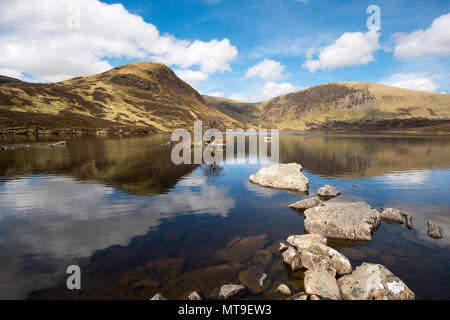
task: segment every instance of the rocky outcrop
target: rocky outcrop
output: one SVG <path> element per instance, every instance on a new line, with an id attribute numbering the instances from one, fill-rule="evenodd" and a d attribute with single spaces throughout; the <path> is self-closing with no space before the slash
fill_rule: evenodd
<path id="1" fill-rule="evenodd" d="M 378 264 L 363 263 L 362 265 L 357 267 L 351 274 L 343 276 L 337 280 L 342 297 L 346 300 L 411 300 L 415 299 L 414 293 L 408 288 L 404 282 L 390 272 L 385 266 Z"/>
<path id="2" fill-rule="evenodd" d="M 308 209 L 304 212 L 305 218 L 304 224 L 306 232 L 311 233 L 319 234 L 329 239 L 347 240 L 366 241 L 370 241 L 372 237 L 372 233 L 379 226 L 381 219 L 380 213 L 364 202 L 348 202 L 344 203 L 324 203 L 324 205 Z"/>
<path id="3" fill-rule="evenodd" d="M 288 205 L 289 208 L 301 211 L 314 207 L 320 204 L 321 202 L 321 200 L 317 197 L 313 197 L 311 198 L 307 198 Z"/>
<path id="4" fill-rule="evenodd" d="M 278 250 L 281 254 L 282 253 L 288 249 L 288 246 L 286 244 L 282 243 L 280 243 L 279 246 Z"/>
<path id="5" fill-rule="evenodd" d="M 403 218 L 401 213 L 399 210 L 392 208 L 384 208 L 381 214 L 381 218 L 386 222 L 392 224 L 403 224 Z"/>
<path id="6" fill-rule="evenodd" d="M 428 222 L 428 229 L 427 233 L 430 238 L 437 239 L 442 239 L 442 234 L 440 230 L 439 226 L 438 226 L 434 224 L 429 221 Z"/>
<path id="7" fill-rule="evenodd" d="M 321 198 L 320 199 L 325 201 L 336 197 L 341 194 L 341 191 L 330 185 L 324 185 L 317 191 L 317 195 Z"/>
<path id="8" fill-rule="evenodd" d="M 305 290 L 307 295 L 315 295 L 321 299 L 334 300 L 341 300 L 341 296 L 339 288 L 336 279 L 333 275 L 327 273 L 319 272 L 308 270 L 305 275 L 304 284 Z"/>
<path id="9" fill-rule="evenodd" d="M 249 181 L 256 184 L 266 187 L 272 187 L 270 188 L 289 190 L 300 192 L 309 192 L 309 179 L 305 177 L 302 173 L 302 165 L 295 163 L 290 163 L 288 164 L 279 164 L 264 168 L 260 169 L 256 174 L 250 176 Z"/>
<path id="10" fill-rule="evenodd" d="M 241 285 L 231 284 L 226 284 L 221 287 L 218 296 L 221 299 L 226 300 L 238 298 L 240 295 L 244 293 L 246 289 L 245 286 Z"/>

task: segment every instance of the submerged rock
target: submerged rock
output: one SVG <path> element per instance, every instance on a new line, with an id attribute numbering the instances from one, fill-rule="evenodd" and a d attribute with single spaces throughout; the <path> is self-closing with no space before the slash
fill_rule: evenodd
<path id="1" fill-rule="evenodd" d="M 336 188 L 330 185 L 324 185 L 317 191 L 317 195 L 321 198 L 319 199 L 325 200 L 325 201 L 336 197 L 341 194 L 341 191 L 340 191 Z"/>
<path id="2" fill-rule="evenodd" d="M 341 300 L 341 296 L 338 285 L 334 276 L 327 273 L 308 270 L 305 275 L 304 284 L 306 294 L 311 295 L 315 295 L 321 299 L 334 300 Z"/>
<path id="3" fill-rule="evenodd" d="M 414 300 L 416 295 L 408 288 L 404 282 L 390 272 L 385 266 L 378 264 L 363 263 L 363 264 L 357 267 L 351 274 L 340 277 L 337 281 L 343 298 L 347 300 Z"/>
<path id="4" fill-rule="evenodd" d="M 53 143 L 48 145 L 48 147 L 52 148 L 55 147 L 64 146 L 68 145 L 68 142 L 66 141 L 58 141 L 60 142 Z"/>
<path id="5" fill-rule="evenodd" d="M 275 290 L 275 292 L 282 295 L 289 296 L 292 294 L 290 288 L 285 284 L 280 284 Z"/>
<path id="6" fill-rule="evenodd" d="M 442 239 L 442 234 L 440 230 L 439 226 L 438 226 L 434 224 L 429 221 L 428 222 L 428 230 L 427 232 L 428 236 L 434 239 Z"/>
<path id="7" fill-rule="evenodd" d="M 260 249 L 265 247 L 269 241 L 266 235 L 256 235 L 258 236 L 242 237 L 237 237 L 231 240 L 224 249 L 217 251 L 216 256 L 221 259 L 225 261 L 234 261 L 243 262 L 249 259 Z"/>
<path id="8" fill-rule="evenodd" d="M 316 206 L 320 204 L 321 202 L 321 200 L 317 197 L 313 197 L 311 198 L 307 198 L 288 205 L 289 208 L 297 210 L 305 210 Z"/>
<path id="9" fill-rule="evenodd" d="M 370 241 L 372 237 L 372 232 L 380 225 L 381 219 L 380 213 L 364 202 L 345 202 L 341 203 L 326 203 L 322 206 L 318 206 L 306 210 L 304 224 L 306 233 L 319 234 L 329 239 L 343 240 Z"/>
<path id="10" fill-rule="evenodd" d="M 245 286 L 241 285 L 231 284 L 226 284 L 228 285 L 223 285 L 220 289 L 218 296 L 220 298 L 225 300 L 237 298 L 246 290 Z"/>
<path id="11" fill-rule="evenodd" d="M 290 163 L 288 164 L 280 164 L 260 169 L 256 174 L 250 176 L 249 179 L 250 182 L 263 186 L 278 189 L 283 189 L 296 191 L 301 192 L 308 192 L 309 188 L 309 179 L 305 177 L 302 173 L 302 165 L 295 163 Z"/>
<path id="12" fill-rule="evenodd" d="M 164 296 L 159 293 L 158 293 L 154 295 L 150 300 L 167 300 Z"/>
<path id="13" fill-rule="evenodd" d="M 251 292 L 256 295 L 261 293 L 269 288 L 271 283 L 268 279 L 266 274 L 259 268 L 253 266 L 240 273 L 238 277 L 240 282 Z"/>
<path id="14" fill-rule="evenodd" d="M 384 208 L 381 214 L 381 217 L 385 222 L 393 224 L 403 224 L 403 218 L 401 213 L 399 210 L 392 208 Z"/>
<path id="15" fill-rule="evenodd" d="M 190 300 L 202 300 L 201 296 L 196 292 L 198 291 L 195 291 L 191 293 L 188 298 Z"/>
<path id="16" fill-rule="evenodd" d="M 285 263 L 291 267 L 292 271 L 296 271 L 300 269 L 301 267 L 301 257 L 299 253 L 294 247 L 290 246 L 289 247 L 282 255 L 284 263 Z"/>
<path id="17" fill-rule="evenodd" d="M 253 257 L 252 261 L 257 265 L 264 267 L 268 265 L 272 262 L 273 258 L 272 252 L 270 250 L 266 249 L 261 249 L 257 251 Z"/>

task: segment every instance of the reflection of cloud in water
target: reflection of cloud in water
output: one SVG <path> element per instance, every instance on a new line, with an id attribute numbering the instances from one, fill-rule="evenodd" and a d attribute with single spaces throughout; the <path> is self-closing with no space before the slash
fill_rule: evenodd
<path id="1" fill-rule="evenodd" d="M 431 171 L 427 170 L 415 170 L 413 171 L 400 172 L 385 174 L 379 178 L 383 183 L 394 186 L 401 187 L 407 187 L 409 188 L 415 185 L 423 185 L 428 183 L 431 177 Z"/>
<path id="2" fill-rule="evenodd" d="M 228 195 L 229 187 L 207 183 L 207 178 L 194 172 L 167 194 L 145 197 L 130 196 L 116 191 L 112 187 L 77 181 L 67 177 L 47 176 L 32 177 L 6 182 L 0 190 L 0 261 L 6 261 L 0 265 L 0 298 L 24 298 L 29 290 L 47 285 L 55 275 L 55 269 L 60 273 L 67 266 L 67 262 L 80 257 L 88 257 L 95 251 L 115 245 L 127 245 L 133 237 L 147 233 L 150 227 L 157 227 L 163 219 L 189 214 L 208 214 L 226 217 L 229 211 L 235 207 L 235 200 Z M 47 266 L 32 272 L 21 272 L 40 264 Z"/>
<path id="3" fill-rule="evenodd" d="M 245 179 L 244 184 L 248 190 L 254 193 L 258 196 L 264 198 L 269 198 L 277 194 L 278 192 L 276 190 L 264 187 L 254 184 L 247 180 L 246 181 Z"/>
<path id="4" fill-rule="evenodd" d="M 61 177 L 31 178 L 5 183 L 5 188 L 0 194 L 0 218 L 4 228 L 14 227 L 16 231 L 14 236 L 31 246 L 34 254 L 43 253 L 58 256 L 89 256 L 96 250 L 118 244 L 126 245 L 133 236 L 145 234 L 149 228 L 159 226 L 161 218 L 169 218 L 184 214 L 208 214 L 226 217 L 228 213 L 235 205 L 235 200 L 228 195 L 229 187 L 207 184 L 205 176 L 197 176 L 193 172 L 191 185 L 189 177 L 174 190 L 167 194 L 150 197 L 133 197 L 116 193 L 113 188 L 95 184 L 75 181 L 71 178 Z"/>

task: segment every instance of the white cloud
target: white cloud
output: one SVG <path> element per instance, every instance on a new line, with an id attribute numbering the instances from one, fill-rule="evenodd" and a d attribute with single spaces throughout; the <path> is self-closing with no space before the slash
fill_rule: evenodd
<path id="1" fill-rule="evenodd" d="M 252 101 L 257 101 L 266 100 L 283 94 L 292 92 L 296 90 L 296 89 L 292 84 L 287 82 L 281 83 L 271 82 L 269 82 L 265 84 L 260 88 L 258 93 L 252 96 Z"/>
<path id="2" fill-rule="evenodd" d="M 394 53 L 396 57 L 404 59 L 421 57 L 430 54 L 434 54 L 443 56 L 450 55 L 450 12 L 435 19 L 427 30 L 419 29 L 408 34 L 400 33 L 395 35 L 396 41 L 396 45 Z"/>
<path id="3" fill-rule="evenodd" d="M 312 48 L 308 49 L 306 53 L 307 59 L 303 65 L 306 68 L 311 72 L 313 72 L 319 69 L 327 69 L 331 70 L 337 68 L 348 66 L 363 65 L 375 60 L 373 53 L 380 48 L 379 39 L 380 33 L 375 30 L 364 32 L 348 32 L 343 34 L 329 46 L 318 50 L 318 58 L 314 60 L 312 55 L 317 51 Z"/>
<path id="4" fill-rule="evenodd" d="M 205 95 L 217 97 L 224 97 L 226 95 L 224 91 L 212 91 L 214 92 L 205 93 Z"/>
<path id="5" fill-rule="evenodd" d="M 285 66 L 279 62 L 269 59 L 265 59 L 254 66 L 248 69 L 245 75 L 245 78 L 259 77 L 265 80 L 271 80 L 269 81 L 277 80 L 283 78 L 283 74 L 285 70 Z"/>
<path id="6" fill-rule="evenodd" d="M 431 92 L 437 92 L 440 86 L 436 81 L 431 78 L 426 74 L 416 73 L 399 73 L 393 75 L 386 79 L 380 82 L 383 84 L 396 87 L 414 90 L 426 91 Z"/>
<path id="7" fill-rule="evenodd" d="M 0 68 L 20 72 L 24 72 L 46 80 L 55 81 L 77 76 L 87 75 L 104 71 L 112 67 L 107 59 L 112 58 L 138 59 L 143 60 L 147 59 L 157 60 L 184 69 L 196 66 L 204 73 L 231 71 L 230 62 L 237 57 L 237 50 L 228 39 L 205 41 L 180 40 L 169 34 L 161 35 L 155 26 L 144 21 L 140 16 L 130 13 L 120 4 L 108 4 L 95 0 L 16 0 L 16 1 L 0 1 Z M 80 28 L 72 30 L 68 28 L 69 8 L 80 8 Z"/>
<path id="8" fill-rule="evenodd" d="M 187 82 L 193 86 L 196 86 L 202 82 L 207 81 L 209 78 L 209 74 L 204 72 L 198 71 L 194 71 L 189 69 L 186 69 L 182 70 L 174 70 L 178 77 L 182 79 L 183 81 Z"/>

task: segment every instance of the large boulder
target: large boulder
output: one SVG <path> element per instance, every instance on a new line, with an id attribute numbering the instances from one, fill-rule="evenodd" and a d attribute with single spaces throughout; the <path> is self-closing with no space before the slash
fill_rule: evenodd
<path id="1" fill-rule="evenodd" d="M 321 202 L 321 200 L 317 197 L 313 197 L 311 198 L 307 198 L 288 205 L 289 208 L 301 211 L 304 210 L 314 207 L 320 204 Z"/>
<path id="2" fill-rule="evenodd" d="M 305 290 L 307 295 L 315 295 L 321 299 L 334 300 L 341 300 L 341 296 L 338 285 L 334 276 L 327 273 L 319 272 L 308 270 L 305 275 L 304 284 Z"/>
<path id="3" fill-rule="evenodd" d="M 416 295 L 408 288 L 404 282 L 390 272 L 385 266 L 378 264 L 363 263 L 362 265 L 357 267 L 351 274 L 343 276 L 337 280 L 342 297 L 346 300 L 414 300 Z"/>
<path id="4" fill-rule="evenodd" d="M 383 220 L 384 221 L 391 224 L 403 224 L 403 218 L 401 213 L 398 209 L 390 208 L 384 208 L 382 212 L 381 213 L 381 217 Z"/>
<path id="5" fill-rule="evenodd" d="M 302 165 L 295 163 L 290 163 L 288 164 L 279 164 L 264 168 L 260 169 L 257 173 L 249 177 L 249 181 L 256 184 L 266 187 L 272 187 L 270 188 L 290 190 L 301 192 L 309 192 L 309 179 L 305 177 L 302 173 Z"/>
<path id="6" fill-rule="evenodd" d="M 324 203 L 323 205 L 308 209 L 304 213 L 305 217 L 304 226 L 306 232 L 311 233 L 319 234 L 329 239 L 364 241 L 370 241 L 372 237 L 372 232 L 380 225 L 381 219 L 380 213 L 365 202 L 344 202 L 342 203 Z"/>
<path id="7" fill-rule="evenodd" d="M 341 191 L 340 191 L 336 188 L 330 185 L 325 185 L 318 189 L 317 194 L 321 199 L 325 201 L 333 198 L 336 197 L 341 194 Z"/>
<path id="8" fill-rule="evenodd" d="M 334 249 L 326 245 L 327 241 L 323 236 L 315 234 L 306 234 L 302 235 L 293 235 L 287 238 L 287 242 L 298 250 L 291 250 L 283 256 L 283 257 L 288 264 L 292 265 L 296 260 L 299 255 L 300 258 L 301 266 L 309 270 L 325 272 L 333 275 L 350 273 L 352 269 L 350 262 L 346 257 Z"/>

